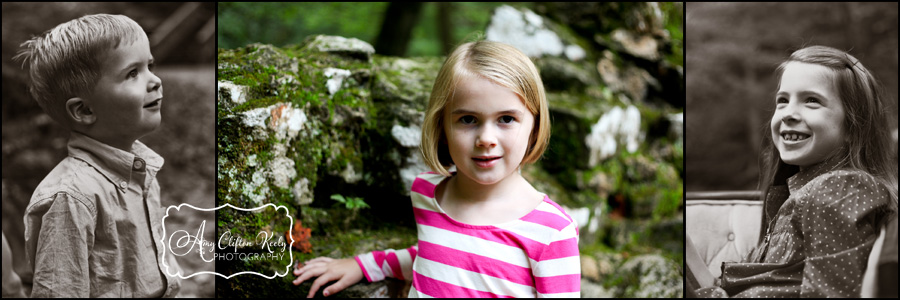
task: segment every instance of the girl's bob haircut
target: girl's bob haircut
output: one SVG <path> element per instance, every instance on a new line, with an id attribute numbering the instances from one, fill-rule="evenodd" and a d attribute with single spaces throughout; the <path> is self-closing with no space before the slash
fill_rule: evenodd
<path id="1" fill-rule="evenodd" d="M 420 150 L 427 165 L 433 170 L 445 176 L 450 176 L 449 167 L 454 164 L 449 154 L 446 136 L 444 130 L 444 110 L 453 98 L 456 88 L 463 78 L 476 77 L 489 80 L 496 84 L 507 88 L 518 95 L 535 119 L 526 152 L 522 163 L 533 163 L 540 159 L 548 144 L 550 135 L 550 125 L 548 105 L 542 81 L 537 69 L 527 56 L 512 46 L 497 42 L 482 40 L 459 45 L 448 57 L 441 68 L 435 81 L 425 115 Z"/>

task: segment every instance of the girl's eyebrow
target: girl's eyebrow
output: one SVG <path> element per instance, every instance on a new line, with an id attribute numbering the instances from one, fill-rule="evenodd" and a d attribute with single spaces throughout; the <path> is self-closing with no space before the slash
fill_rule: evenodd
<path id="1" fill-rule="evenodd" d="M 823 99 L 828 99 L 828 98 L 821 94 L 817 92 L 808 90 L 803 90 L 805 91 L 800 91 L 798 94 L 802 96 L 808 95 L 812 94 L 810 95 L 816 96 Z M 781 96 L 788 95 L 790 94 L 784 91 L 779 91 L 776 95 L 777 96 Z"/>
<path id="2" fill-rule="evenodd" d="M 521 110 L 516 109 L 512 109 L 510 110 L 506 110 L 497 112 L 494 114 L 501 115 L 515 115 L 517 116 L 522 114 Z M 456 109 L 451 112 L 451 115 L 465 114 L 478 115 L 481 113 L 465 109 L 461 109 Z"/>

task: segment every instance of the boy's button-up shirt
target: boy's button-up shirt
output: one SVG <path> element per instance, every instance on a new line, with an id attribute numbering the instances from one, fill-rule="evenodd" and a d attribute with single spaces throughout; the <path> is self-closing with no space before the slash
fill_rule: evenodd
<path id="1" fill-rule="evenodd" d="M 34 271 L 32 297 L 175 297 L 180 287 L 179 278 L 167 275 L 160 254 L 162 250 L 162 212 L 158 183 L 155 176 L 164 163 L 163 158 L 137 140 L 130 153 L 102 143 L 80 133 L 73 132 L 68 144 L 68 156 L 55 167 L 37 187 L 26 210 L 25 219 L 26 258 Z M 173 274 L 180 269 L 173 256 L 166 254 L 165 259 Z"/>

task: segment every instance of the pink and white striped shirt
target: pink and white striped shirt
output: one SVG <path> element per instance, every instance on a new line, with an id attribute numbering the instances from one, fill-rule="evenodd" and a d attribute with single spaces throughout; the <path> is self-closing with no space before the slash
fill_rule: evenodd
<path id="1" fill-rule="evenodd" d="M 501 224 L 484 226 L 469 225 L 453 220 L 443 211 L 434 198 L 435 187 L 443 180 L 449 178 L 433 172 L 419 174 L 412 186 L 411 195 L 418 232 L 418 245 L 401 250 L 376 251 L 354 257 L 369 282 L 382 280 L 386 277 L 413 280 L 408 297 L 415 297 L 580 297 L 580 261 L 578 249 L 578 234 L 576 222 L 557 204 L 547 197 L 532 211 L 519 219 Z"/>

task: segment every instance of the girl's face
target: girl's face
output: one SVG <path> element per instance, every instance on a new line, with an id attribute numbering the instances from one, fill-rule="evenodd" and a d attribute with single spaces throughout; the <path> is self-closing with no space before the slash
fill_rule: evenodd
<path id="1" fill-rule="evenodd" d="M 517 94 L 506 88 L 495 84 L 487 79 L 469 77 L 461 81 L 452 100 L 448 104 L 444 112 L 444 131 L 447 138 L 450 156 L 457 167 L 458 172 L 483 185 L 490 185 L 500 181 L 516 171 L 524 157 L 533 127 L 534 117 Z"/>
<path id="2" fill-rule="evenodd" d="M 844 113 L 842 102 L 831 80 L 831 70 L 824 66 L 798 62 L 790 62 L 786 66 L 782 75 L 780 89 L 776 95 L 776 109 L 771 121 L 771 130 L 772 138 L 784 162 L 791 165 L 806 167 L 823 161 L 843 145 L 844 137 L 843 123 Z"/>

